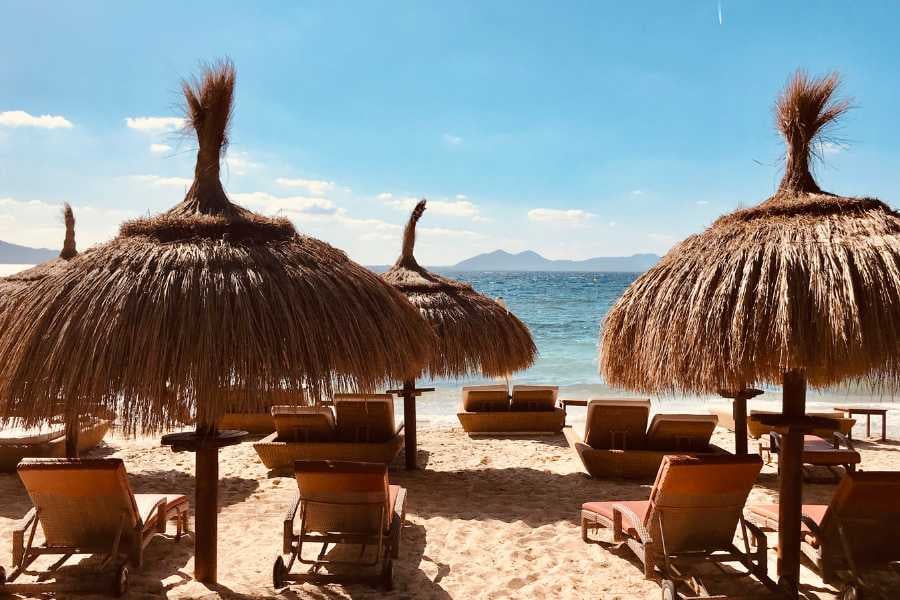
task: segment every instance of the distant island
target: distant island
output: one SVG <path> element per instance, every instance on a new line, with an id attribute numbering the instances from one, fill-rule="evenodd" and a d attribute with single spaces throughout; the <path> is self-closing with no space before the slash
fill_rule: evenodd
<path id="1" fill-rule="evenodd" d="M 608 272 L 643 272 L 655 264 L 661 257 L 655 254 L 638 254 L 622 257 L 599 257 L 582 260 L 550 260 L 533 251 L 525 251 L 513 254 L 502 250 L 497 250 L 492 252 L 481 254 L 462 261 L 448 268 L 461 271 L 585 271 Z"/>
<path id="2" fill-rule="evenodd" d="M 60 251 L 40 248 L 32 248 L 0 241 L 0 264 L 35 264 L 44 262 L 58 257 Z"/>

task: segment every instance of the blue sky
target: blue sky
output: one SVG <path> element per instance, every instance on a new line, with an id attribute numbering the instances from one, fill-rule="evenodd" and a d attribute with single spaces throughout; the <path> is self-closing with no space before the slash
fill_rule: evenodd
<path id="1" fill-rule="evenodd" d="M 773 192 L 781 172 L 782 145 L 773 127 L 772 102 L 790 74 L 800 66 L 816 74 L 839 69 L 856 106 L 836 133 L 845 142 L 828 146 L 817 176 L 823 188 L 843 194 L 876 196 L 892 204 L 900 195 L 900 77 L 900 9 L 892 2 L 692 2 L 345 2 L 217 3 L 0 2 L 0 206 L 0 240 L 57 247 L 62 234 L 57 205 L 68 200 L 76 209 L 81 247 L 110 238 L 123 218 L 162 211 L 180 201 L 192 171 L 194 145 L 171 132 L 179 117 L 179 79 L 194 73 L 200 61 L 229 55 L 238 69 L 237 101 L 224 187 L 235 200 L 258 211 L 287 214 L 301 230 L 331 242 L 365 264 L 393 262 L 412 198 L 428 196 L 433 208 L 424 216 L 417 255 L 427 264 L 449 264 L 481 251 L 534 249 L 554 259 L 666 251 L 674 242 L 706 226 L 721 213 L 762 200 Z"/>

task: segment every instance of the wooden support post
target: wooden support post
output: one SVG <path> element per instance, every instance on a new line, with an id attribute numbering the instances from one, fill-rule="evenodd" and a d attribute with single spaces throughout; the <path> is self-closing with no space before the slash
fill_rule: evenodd
<path id="1" fill-rule="evenodd" d="M 195 502 L 195 565 L 194 570 L 195 578 L 202 583 L 215 584 L 217 580 L 217 522 L 218 500 L 218 447 L 212 446 L 202 447 L 196 451 Z"/>
<path id="2" fill-rule="evenodd" d="M 75 459 L 79 458 L 79 452 L 78 448 L 80 431 L 78 415 L 67 415 L 65 425 L 65 446 L 66 458 L 71 459 Z"/>
<path id="3" fill-rule="evenodd" d="M 733 414 L 735 433 L 735 455 L 747 455 L 748 451 L 747 408 L 747 397 L 740 393 L 733 399 Z"/>
<path id="4" fill-rule="evenodd" d="M 780 479 L 779 486 L 779 509 L 778 562 L 779 584 L 789 598 L 799 598 L 799 580 L 801 549 L 802 479 L 802 455 L 804 443 L 804 431 L 802 427 L 789 425 L 785 434 L 779 452 Z M 798 369 L 783 373 L 783 403 L 782 412 L 784 416 L 800 419 L 805 415 L 806 391 L 806 375 Z"/>
<path id="5" fill-rule="evenodd" d="M 417 452 L 416 421 L 416 396 L 415 381 L 406 380 L 404 383 L 402 391 L 404 406 L 404 429 L 405 435 L 404 439 L 405 465 L 407 470 L 415 470 L 417 466 L 416 458 Z"/>

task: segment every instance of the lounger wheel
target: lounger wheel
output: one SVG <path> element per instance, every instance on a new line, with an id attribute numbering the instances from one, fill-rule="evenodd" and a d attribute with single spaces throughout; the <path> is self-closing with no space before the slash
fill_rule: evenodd
<path id="1" fill-rule="evenodd" d="M 382 569 L 381 575 L 382 581 L 382 585 L 385 591 L 391 591 L 393 588 L 393 562 L 389 559 L 384 562 Z"/>
<path id="2" fill-rule="evenodd" d="M 840 600 L 863 600 L 864 596 L 861 587 L 854 583 L 847 583 L 842 586 L 840 593 Z"/>
<path id="3" fill-rule="evenodd" d="M 675 581 L 665 579 L 661 581 L 661 596 L 662 600 L 676 600 L 678 598 Z"/>
<path id="4" fill-rule="evenodd" d="M 120 597 L 126 594 L 128 589 L 128 566 L 123 564 L 119 566 L 116 570 L 112 591 L 114 596 Z"/>
<path id="5" fill-rule="evenodd" d="M 288 573 L 286 566 L 282 557 L 278 556 L 275 561 L 273 567 L 273 586 L 276 590 L 284 588 L 286 584 L 286 577 Z"/>

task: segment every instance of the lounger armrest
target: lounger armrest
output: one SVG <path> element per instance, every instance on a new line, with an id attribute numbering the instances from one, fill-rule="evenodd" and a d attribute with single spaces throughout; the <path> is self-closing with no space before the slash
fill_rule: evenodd
<path id="1" fill-rule="evenodd" d="M 746 528 L 754 538 L 754 543 L 756 547 L 755 557 L 757 570 L 763 575 L 767 575 L 767 569 L 768 565 L 767 558 L 767 539 L 765 534 L 761 528 L 747 519 L 742 514 L 741 518 Z"/>
<path id="2" fill-rule="evenodd" d="M 855 451 L 852 442 L 848 437 L 843 434 L 839 432 L 833 432 L 833 442 L 836 449 L 840 448 L 842 443 L 848 450 Z"/>
<path id="3" fill-rule="evenodd" d="M 158 500 L 147 515 L 143 528 L 145 534 L 147 531 L 147 523 L 153 523 L 156 533 L 165 533 L 166 525 L 166 508 L 168 504 L 167 500 L 165 497 Z M 153 518 L 155 514 L 156 520 L 154 523 Z"/>
<path id="4" fill-rule="evenodd" d="M 395 436 L 400 434 L 404 431 L 405 427 L 405 423 L 401 421 L 398 425 L 395 432 Z"/>
<path id="5" fill-rule="evenodd" d="M 19 565 L 24 554 L 24 540 L 26 531 L 33 523 L 37 517 L 37 513 L 36 508 L 32 507 L 25 516 L 14 524 L 12 534 L 12 557 L 13 565 Z"/>
<path id="6" fill-rule="evenodd" d="M 301 502 L 299 491 L 284 518 L 283 527 L 283 554 L 292 554 L 293 550 L 292 545 L 295 538 L 294 531 L 294 521 Z"/>
<path id="7" fill-rule="evenodd" d="M 818 523 L 813 519 L 809 516 L 805 514 L 801 514 L 801 523 L 806 526 L 815 537 L 820 537 L 821 531 Z"/>
<path id="8" fill-rule="evenodd" d="M 640 518 L 632 511 L 628 508 L 616 503 L 613 507 L 614 522 L 621 523 L 623 517 L 627 517 L 630 522 L 637 533 L 640 541 L 644 545 L 652 543 L 652 539 L 649 533 L 644 526 Z"/>
<path id="9" fill-rule="evenodd" d="M 399 550 L 402 527 L 405 516 L 405 508 L 407 492 L 406 488 L 401 488 L 398 492 L 392 512 L 389 534 L 390 551 L 393 558 L 399 558 Z"/>

